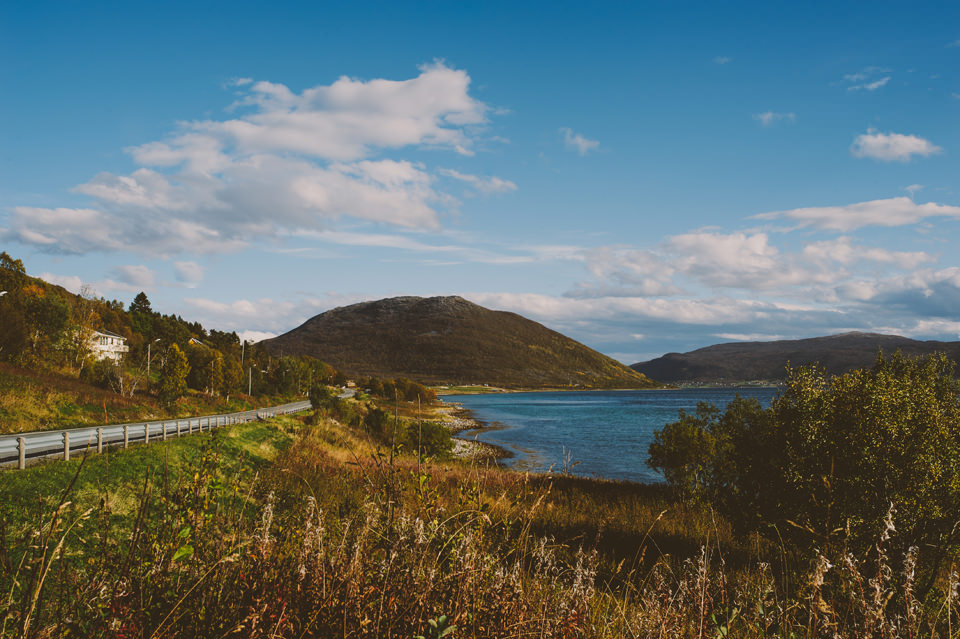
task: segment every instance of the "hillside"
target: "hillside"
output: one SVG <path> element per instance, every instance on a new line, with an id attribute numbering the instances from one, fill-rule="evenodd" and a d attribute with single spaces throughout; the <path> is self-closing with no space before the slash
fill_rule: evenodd
<path id="1" fill-rule="evenodd" d="M 825 367 L 828 374 L 839 374 L 856 368 L 871 367 L 879 349 L 888 354 L 901 350 L 905 355 L 916 356 L 942 351 L 956 361 L 960 356 L 960 342 L 918 341 L 899 336 L 857 332 L 798 340 L 786 340 L 766 342 L 742 342 L 713 345 L 686 353 L 670 353 L 652 360 L 631 365 L 634 370 L 666 383 L 696 382 L 703 383 L 733 383 L 760 380 L 783 380 L 786 364 L 797 366 L 818 363 Z"/>
<path id="2" fill-rule="evenodd" d="M 352 375 L 387 377 L 405 376 L 423 382 L 438 384 L 482 383 L 511 388 L 636 388 L 654 386 L 653 382 L 616 361 L 537 323 L 513 313 L 490 310 L 458 297 L 399 297 L 337 308 L 314 317 L 290 332 L 261 343 L 272 353 L 308 355 L 318 358 Z"/>

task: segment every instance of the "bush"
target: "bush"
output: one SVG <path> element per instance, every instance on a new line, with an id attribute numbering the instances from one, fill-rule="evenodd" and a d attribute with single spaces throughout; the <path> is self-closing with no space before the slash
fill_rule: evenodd
<path id="1" fill-rule="evenodd" d="M 942 354 L 909 360 L 898 353 L 888 359 L 879 356 L 873 368 L 829 378 L 815 366 L 789 370 L 786 387 L 768 410 L 761 409 L 759 404 L 737 399 L 723 412 L 701 406 L 695 415 L 684 414 L 656 434 L 647 464 L 661 471 L 679 493 L 708 499 L 742 528 L 753 528 L 762 522 L 779 525 L 779 532 L 807 544 L 849 543 L 859 552 L 871 544 L 892 505 L 896 512 L 899 551 L 913 545 L 936 550 L 927 554 L 936 566 L 960 541 L 960 390 L 952 362 Z"/>
<path id="2" fill-rule="evenodd" d="M 95 361 L 82 369 L 80 376 L 81 380 L 104 389 L 114 389 L 118 384 L 118 377 L 121 373 L 120 367 L 114 361 L 107 359 Z"/>
<path id="3" fill-rule="evenodd" d="M 308 397 L 314 410 L 320 410 L 329 411 L 334 405 L 337 395 L 331 388 L 319 383 L 315 383 L 311 387 L 308 393 Z"/>

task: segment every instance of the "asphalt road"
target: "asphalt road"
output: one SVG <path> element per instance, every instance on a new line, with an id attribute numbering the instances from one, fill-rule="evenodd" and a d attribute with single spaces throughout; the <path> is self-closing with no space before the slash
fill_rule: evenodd
<path id="1" fill-rule="evenodd" d="M 86 451 L 97 452 L 108 446 L 124 447 L 130 444 L 156 441 L 213 429 L 219 427 L 267 418 L 282 414 L 310 409 L 310 401 L 301 401 L 278 406 L 247 411 L 199 417 L 109 425 L 103 426 L 9 434 L 0 436 L 0 465 L 20 465 L 22 458 L 24 462 L 43 457 L 57 457 L 66 458 L 70 455 Z"/>

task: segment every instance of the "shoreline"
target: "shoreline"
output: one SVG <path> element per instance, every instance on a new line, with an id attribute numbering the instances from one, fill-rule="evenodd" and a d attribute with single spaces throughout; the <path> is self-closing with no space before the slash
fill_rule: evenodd
<path id="1" fill-rule="evenodd" d="M 474 431 L 478 432 L 490 429 L 488 424 L 475 418 L 470 410 L 465 408 L 457 402 L 448 402 L 441 399 L 442 405 L 438 410 L 442 417 L 440 423 L 450 431 L 454 444 L 453 455 L 459 458 L 474 461 L 484 461 L 491 462 L 501 468 L 505 468 L 503 461 L 514 456 L 512 452 L 498 445 L 458 436 L 461 432 Z"/>
<path id="2" fill-rule="evenodd" d="M 457 391 L 432 387 L 438 398 L 449 397 L 483 395 L 542 393 L 567 393 L 653 391 L 711 390 L 752 389 L 783 388 L 783 383 L 769 383 L 711 384 L 701 385 L 697 384 L 667 385 L 657 387 L 639 388 L 598 388 L 582 389 L 560 388 L 518 389 L 508 389 L 491 387 L 473 392 Z"/>

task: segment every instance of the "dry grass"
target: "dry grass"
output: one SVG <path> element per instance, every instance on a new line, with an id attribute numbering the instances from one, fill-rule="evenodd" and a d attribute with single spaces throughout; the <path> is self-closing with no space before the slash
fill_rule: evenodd
<path id="1" fill-rule="evenodd" d="M 878 531 L 878 543 L 868 557 L 814 555 L 804 562 L 788 556 L 776 545 L 738 537 L 708 511 L 675 503 L 657 488 L 565 477 L 529 476 L 489 467 L 434 463 L 407 457 L 396 458 L 359 434 L 325 420 L 313 425 L 288 419 L 281 422 L 298 440 L 284 451 L 274 438 L 267 447 L 272 460 L 256 466 L 230 462 L 237 450 L 228 437 L 211 438 L 180 473 L 160 472 L 137 482 L 137 508 L 116 520 L 109 489 L 102 492 L 103 503 L 51 504 L 38 519 L 5 528 L 0 555 L 0 636 L 228 637 L 431 637 L 454 625 L 453 637 L 957 637 L 957 578 L 951 569 L 922 602 L 916 598 L 915 551 L 905 559 L 885 556 L 888 531 Z M 241 449 L 255 451 L 260 444 L 244 434 Z"/>

